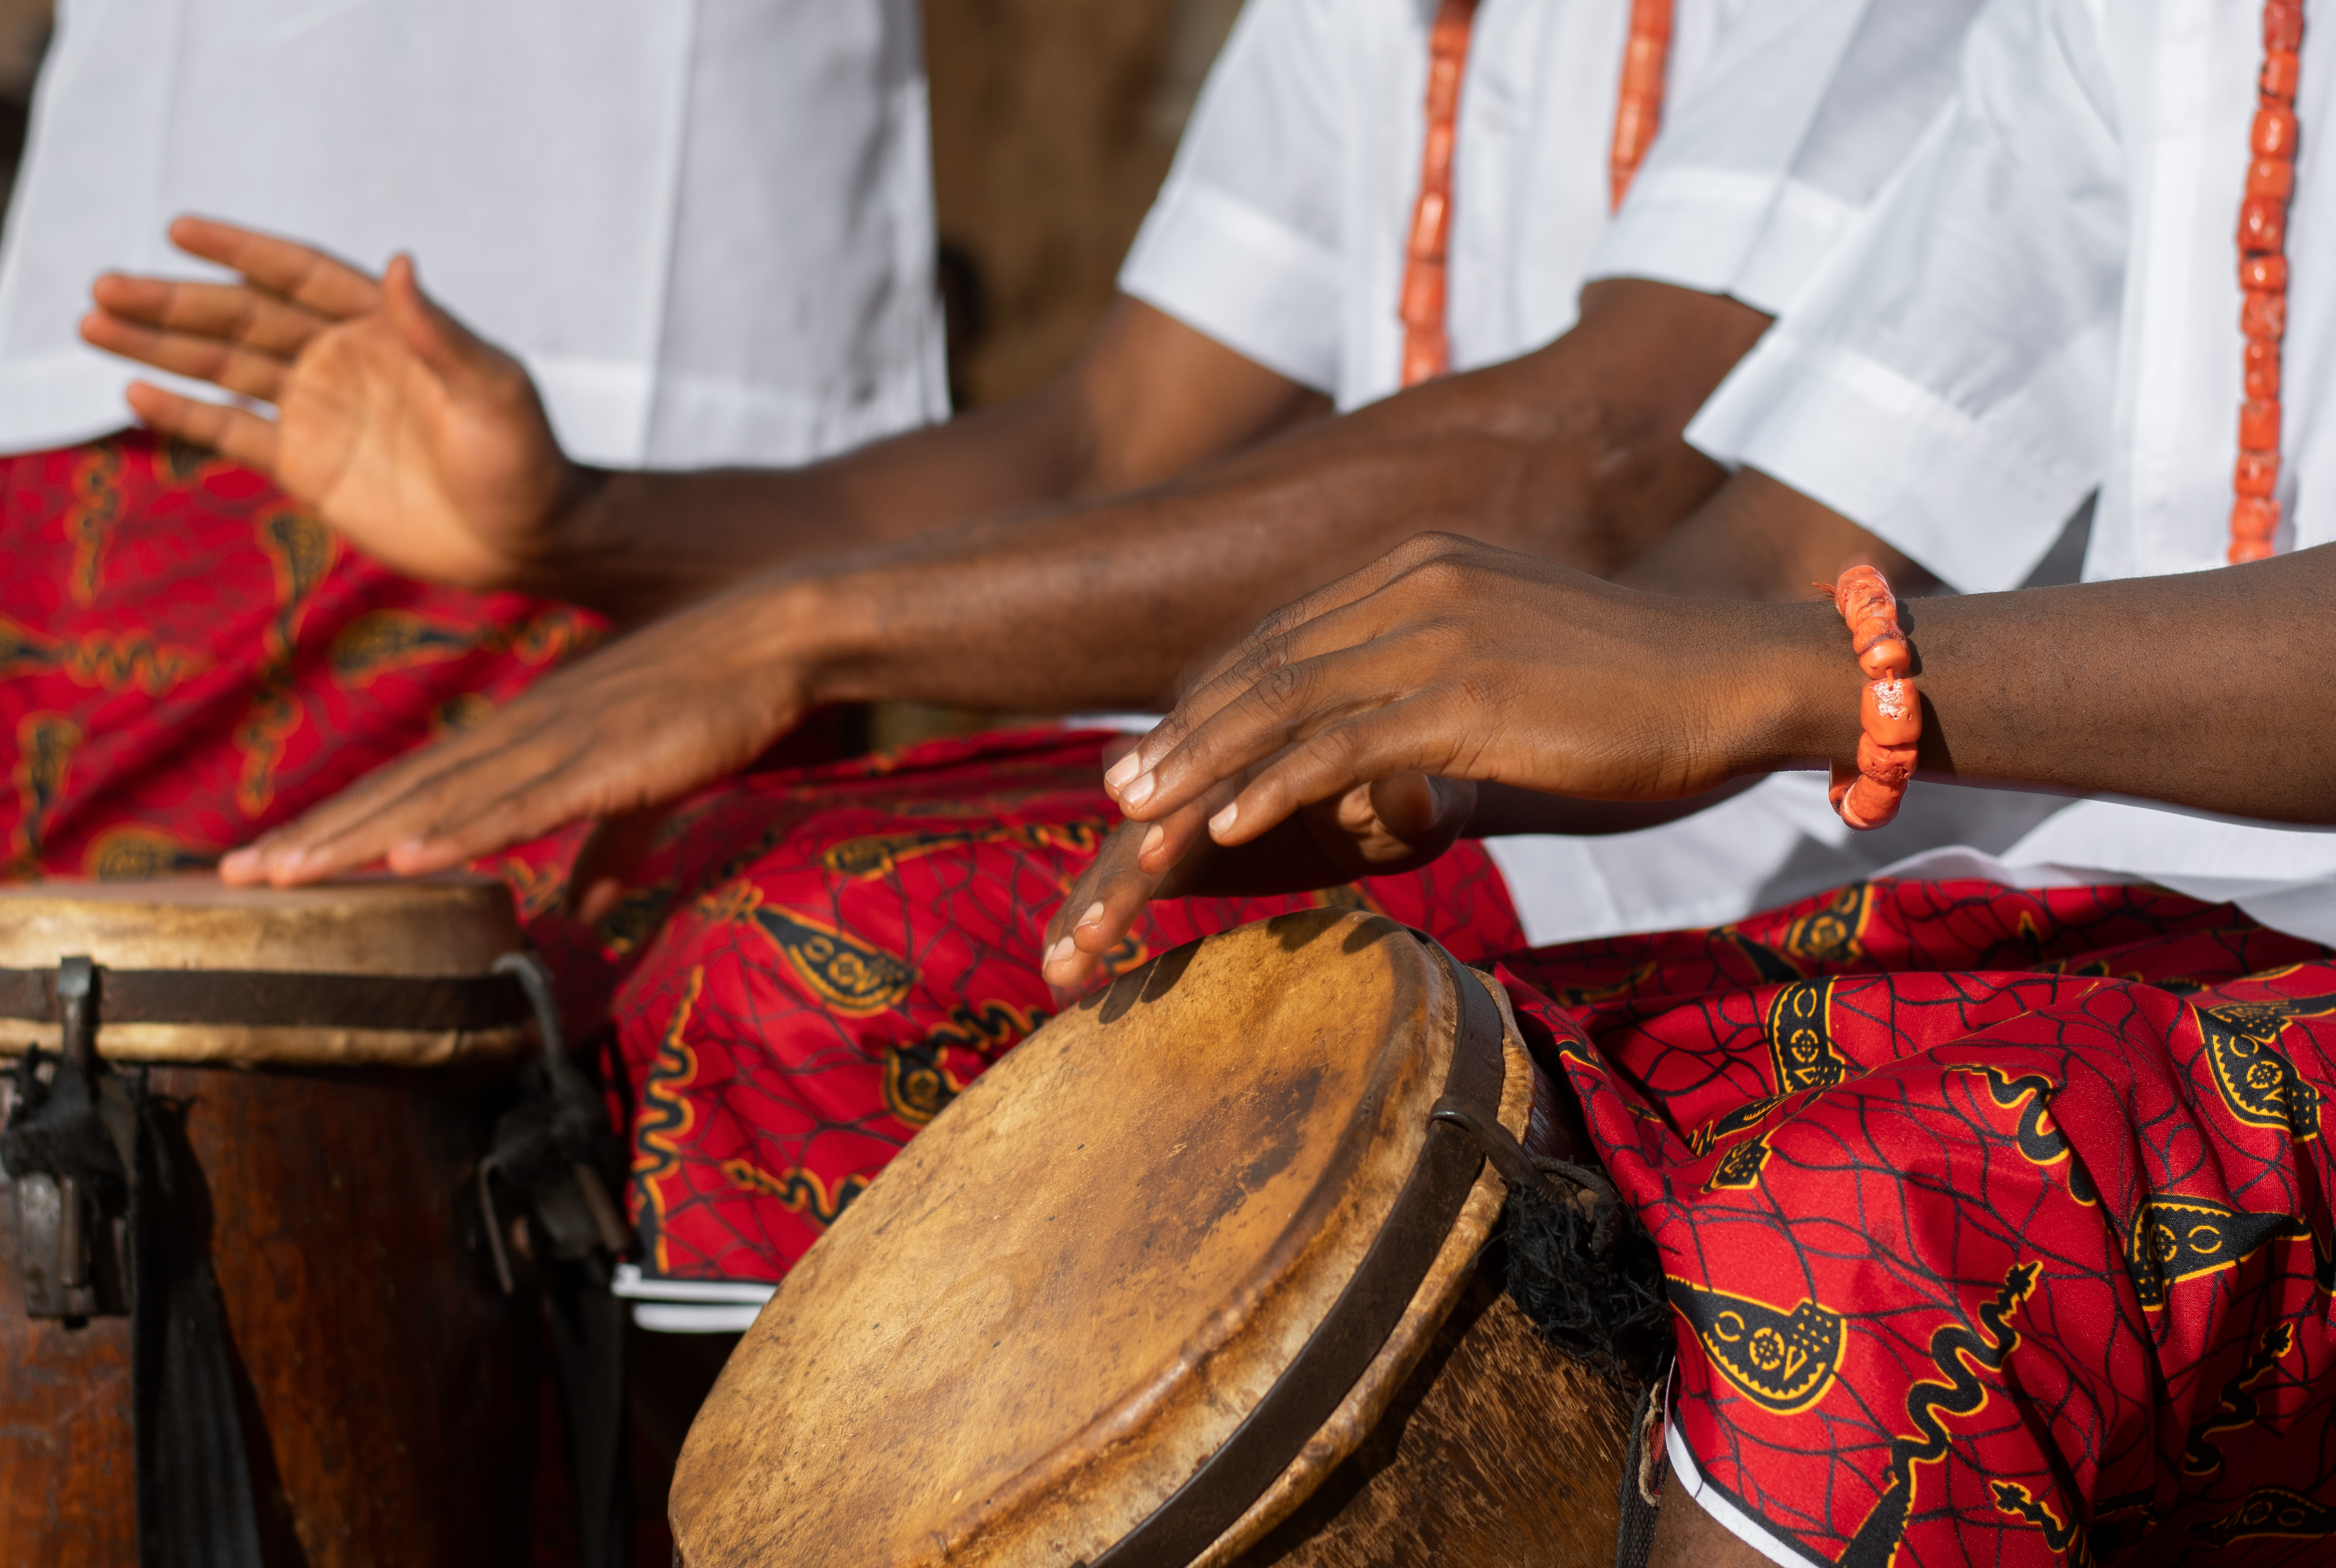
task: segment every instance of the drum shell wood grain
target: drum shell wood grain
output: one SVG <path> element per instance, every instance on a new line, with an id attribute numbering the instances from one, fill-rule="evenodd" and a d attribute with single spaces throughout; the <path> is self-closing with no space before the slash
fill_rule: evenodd
<path id="1" fill-rule="evenodd" d="M 471 1242 L 470 1176 L 508 1091 L 504 1076 L 480 1069 L 326 1073 L 160 1066 L 151 1073 L 150 1092 L 181 1109 L 185 1155 L 202 1175 L 195 1206 L 207 1229 L 237 1368 L 255 1493 L 268 1563 L 337 1568 L 379 1563 L 509 1564 L 526 1553 L 539 1367 L 532 1299 L 504 1299 Z M 24 1316 L 14 1190 L 0 1182 L 0 1563 L 133 1568 L 136 1555 L 128 1320 L 99 1319 L 78 1329 Z"/>
<path id="2" fill-rule="evenodd" d="M 1580 1364 L 1544 1345 L 1503 1287 L 1496 1251 L 1479 1269 L 1393 1402 L 1362 1442 L 1289 1517 L 1231 1562 L 1236 1568 L 1605 1568 L 1613 1562 L 1628 1416 L 1621 1396 Z"/>

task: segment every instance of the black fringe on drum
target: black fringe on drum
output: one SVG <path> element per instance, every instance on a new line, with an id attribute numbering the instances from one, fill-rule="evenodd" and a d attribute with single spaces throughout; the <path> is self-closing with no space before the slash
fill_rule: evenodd
<path id="1" fill-rule="evenodd" d="M 1552 1182 L 1549 1193 L 1514 1187 L 1509 1195 L 1505 1227 L 1509 1291 L 1548 1343 L 1583 1361 L 1634 1399 L 1666 1371 L 1674 1349 L 1659 1257 L 1650 1237 L 1601 1172 L 1537 1155 L 1531 1163 Z"/>

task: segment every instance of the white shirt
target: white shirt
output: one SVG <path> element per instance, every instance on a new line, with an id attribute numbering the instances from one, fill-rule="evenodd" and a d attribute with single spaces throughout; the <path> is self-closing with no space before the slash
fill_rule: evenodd
<path id="1" fill-rule="evenodd" d="M 1971 32 L 1956 99 L 1858 235 L 1698 415 L 1689 437 L 1721 459 L 1751 464 L 1854 517 L 1965 589 L 2008 588 L 2048 546 L 2069 504 L 2096 484 L 2101 490 L 2084 575 L 2093 579 L 2214 569 L 2226 550 L 2242 370 L 2235 236 L 2261 56 L 2260 5 L 2231 0 L 1997 0 Z M 2147 878 L 2208 898 L 2234 898 L 2259 919 L 2314 940 L 2336 940 L 2336 833 L 2263 828 L 2126 803 L 2083 802 L 2047 822 L 2001 856 L 2010 866 Z M 2336 161 L 2316 154 L 2312 128 L 2336 125 L 2336 27 L 2306 31 L 2298 113 L 2306 130 L 2286 248 L 2292 271 L 2284 361 L 2283 550 L 2336 540 Z"/>
<path id="2" fill-rule="evenodd" d="M 1447 317 L 1455 368 L 1491 365 L 1541 346 L 1571 326 L 1586 278 L 1628 273 L 1739 296 L 1771 310 L 1836 242 L 1953 88 L 1949 60 L 1976 0 L 1679 0 L 1661 134 L 1610 235 L 1608 161 L 1630 7 L 1614 0 L 1485 0 L 1476 16 L 1458 113 Z M 1414 0 L 1251 0 L 1205 86 L 1168 180 L 1121 273 L 1120 287 L 1264 365 L 1354 406 L 1393 394 L 1398 385 L 1403 327 L 1396 312 L 1419 173 L 1431 6 Z M 2048 807 L 2029 800 L 1924 785 L 1885 835 L 1854 838 L 1826 804 L 1822 777 L 1786 774 L 1677 825 L 1607 838 L 1514 837 L 1487 841 L 1533 943 L 1714 923 L 1854 878 L 1905 853 L 1968 838 L 2002 849 Z"/>
<path id="3" fill-rule="evenodd" d="M 163 237 L 170 219 L 190 210 L 308 240 L 369 268 L 411 248 L 427 287 L 480 332 L 518 353 L 539 382 L 562 441 L 585 460 L 620 465 L 799 462 L 946 414 L 919 14 L 912 0 L 63 0 L 0 255 L 0 452 L 73 443 L 129 424 L 121 392 L 135 371 L 78 343 L 91 278 L 105 269 L 201 276 Z"/>

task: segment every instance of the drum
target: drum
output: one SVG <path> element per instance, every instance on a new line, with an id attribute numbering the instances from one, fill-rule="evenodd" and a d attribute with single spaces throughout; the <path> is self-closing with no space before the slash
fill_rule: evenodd
<path id="1" fill-rule="evenodd" d="M 1490 982 L 1401 927 L 1371 913 L 1322 910 L 1259 923 L 1163 954 L 1048 1024 L 969 1087 L 870 1186 L 785 1281 L 740 1345 L 691 1429 L 670 1494 L 678 1558 L 691 1568 L 936 1564 L 1599 1564 L 1612 1563 L 1627 1419 L 1621 1395 L 1538 1339 L 1482 1258 L 1505 1195 L 1468 1123 L 1547 1147 L 1554 1106 Z"/>
<path id="2" fill-rule="evenodd" d="M 535 1053 L 527 995 L 495 962 L 520 944 L 509 893 L 496 881 L 375 882 L 293 891 L 228 890 L 208 877 L 153 883 L 0 887 L 0 1048 L 9 1055 L 0 1227 L 0 1563 L 137 1564 L 141 1522 L 163 1563 L 511 1563 L 526 1553 L 539 1376 L 535 1300 L 504 1291 L 482 1241 L 477 1169 L 512 1090 L 516 1057 Z"/>

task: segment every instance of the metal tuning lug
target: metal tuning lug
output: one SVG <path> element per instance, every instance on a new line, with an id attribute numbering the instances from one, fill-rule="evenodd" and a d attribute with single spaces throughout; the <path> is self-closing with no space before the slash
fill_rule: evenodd
<path id="1" fill-rule="evenodd" d="M 499 1280 L 507 1293 L 519 1288 L 513 1253 L 531 1263 L 571 1262 L 602 1253 L 610 1265 L 631 1249 L 634 1237 L 611 1193 L 613 1173 L 621 1169 L 621 1146 L 611 1129 L 605 1106 L 589 1078 L 570 1061 L 549 978 L 532 954 L 511 954 L 497 961 L 496 970 L 514 976 L 532 1003 L 543 1051 L 521 1103 L 499 1119 L 490 1152 L 478 1169 L 479 1197 L 485 1234 Z"/>
<path id="2" fill-rule="evenodd" d="M 20 1276 L 27 1316 L 77 1322 L 92 1317 L 126 1315 L 130 1307 L 126 1251 L 129 1184 L 123 1150 L 104 1113 L 104 1065 L 96 1054 L 101 970 L 86 957 L 61 960 L 54 987 L 63 1047 L 45 1081 L 39 1072 L 46 1057 L 37 1046 L 28 1048 L 18 1067 L 12 1112 L 0 1135 L 0 1166 L 5 1167 L 16 1210 Z"/>

